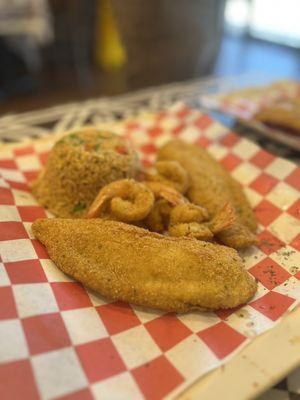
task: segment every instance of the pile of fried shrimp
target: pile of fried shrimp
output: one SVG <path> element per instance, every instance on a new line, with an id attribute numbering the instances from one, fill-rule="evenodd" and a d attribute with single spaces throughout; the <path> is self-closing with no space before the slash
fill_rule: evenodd
<path id="1" fill-rule="evenodd" d="M 185 236 L 205 241 L 212 241 L 215 235 L 232 226 L 236 219 L 234 210 L 230 204 L 226 203 L 212 219 L 206 208 L 191 203 L 185 196 L 190 184 L 187 171 L 176 161 L 157 161 L 154 167 L 154 172 L 143 172 L 143 180 L 123 179 L 112 182 L 101 189 L 84 217 L 89 218 L 99 218 L 113 220 L 135 225 L 145 228 L 153 232 L 164 233 L 174 237 Z"/>

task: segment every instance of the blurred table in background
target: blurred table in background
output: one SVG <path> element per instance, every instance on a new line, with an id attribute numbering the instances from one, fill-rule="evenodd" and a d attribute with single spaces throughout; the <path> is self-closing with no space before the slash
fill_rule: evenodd
<path id="1" fill-rule="evenodd" d="M 103 49 L 103 33 L 101 38 L 100 25 L 102 6 L 108 3 L 114 6 L 115 19 L 119 20 L 124 2 L 117 0 L 91 0 L 87 2 L 80 0 L 48 0 L 53 22 L 53 41 L 39 50 L 41 69 L 33 74 L 28 73 L 23 62 L 5 47 L 4 39 L 0 36 L 0 114 L 38 109 L 72 101 L 79 101 L 93 97 L 119 95 L 131 90 L 167 82 L 201 77 L 205 74 L 213 74 L 219 77 L 231 76 L 260 71 L 274 78 L 287 77 L 300 80 L 299 57 L 299 48 L 281 45 L 270 41 L 257 39 L 247 34 L 237 34 L 226 28 L 221 37 L 222 25 L 221 20 L 224 4 L 223 0 L 207 0 L 184 2 L 177 0 L 179 5 L 173 0 L 164 1 L 160 0 L 152 1 L 144 10 L 149 12 L 148 21 L 145 16 L 140 19 L 141 9 L 140 0 L 130 0 L 130 6 L 125 15 L 131 18 L 121 23 L 119 35 L 128 43 L 126 54 L 131 60 L 132 66 L 128 64 L 119 69 L 105 70 L 99 54 Z M 141 27 L 151 27 L 155 21 L 154 30 L 143 32 L 143 45 L 128 26 L 130 20 L 139 33 Z M 200 39 L 187 41 L 181 33 L 185 24 L 191 25 L 186 37 L 190 37 L 191 33 L 206 38 L 204 45 Z M 183 4 L 186 16 L 179 19 Z M 193 27 L 196 18 L 201 23 L 199 27 Z M 190 47 L 194 46 L 193 52 L 186 48 L 186 41 Z M 209 51 L 206 50 L 205 43 L 209 43 Z M 282 20 L 289 24 L 282 14 Z M 202 18 L 210 24 L 202 23 Z M 249 2 L 241 0 L 235 3 Z M 178 42 L 178 30 L 181 37 Z M 150 71 L 153 66 L 155 73 Z M 163 20 L 157 22 L 158 17 Z M 189 8 L 186 3 L 191 3 Z"/>
<path id="2" fill-rule="evenodd" d="M 40 110 L 16 114 L 7 114 L 0 118 L 0 140 L 5 141 L 19 141 L 26 137 L 38 137 L 53 131 L 54 132 L 76 128 L 85 124 L 96 124 L 100 122 L 111 120 L 118 120 L 132 117 L 143 112 L 155 112 L 169 106 L 175 102 L 181 101 L 192 107 L 201 108 L 201 96 L 206 94 L 226 92 L 236 90 L 241 87 L 263 84 L 267 83 L 270 78 L 262 74 L 247 74 L 230 78 L 206 78 L 163 85 L 111 97 L 102 97 L 83 101 L 64 104 Z M 253 130 L 245 128 L 235 123 L 234 118 L 225 114 L 203 109 L 226 126 L 256 142 L 262 147 L 274 154 L 294 161 L 298 163 L 300 159 L 299 152 L 287 146 L 280 145 L 261 136 Z"/>

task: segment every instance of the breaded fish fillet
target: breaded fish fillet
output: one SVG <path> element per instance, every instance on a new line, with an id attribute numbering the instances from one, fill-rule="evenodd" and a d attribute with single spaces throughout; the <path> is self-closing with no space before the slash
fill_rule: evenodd
<path id="1" fill-rule="evenodd" d="M 190 181 L 190 187 L 186 194 L 190 201 L 204 207 L 208 210 L 212 217 L 216 215 L 226 202 L 230 204 L 235 208 L 237 216 L 237 222 L 231 227 L 217 235 L 220 240 L 225 244 L 234 248 L 241 248 L 246 247 L 255 243 L 256 239 L 254 233 L 257 227 L 257 224 L 251 208 L 241 187 L 216 160 L 203 149 L 197 146 L 178 140 L 174 140 L 169 142 L 158 151 L 158 160 L 177 160 L 185 170 L 189 173 Z"/>
<path id="2" fill-rule="evenodd" d="M 248 301 L 256 292 L 256 284 L 252 277 L 245 270 L 241 259 L 236 251 L 227 247 L 188 238 L 173 238 L 150 232 L 144 229 L 119 222 L 97 219 L 43 219 L 34 221 L 32 228 L 35 237 L 46 246 L 51 258 L 61 270 L 95 291 L 111 299 L 124 301 L 140 305 L 169 311 L 184 312 L 195 308 L 214 309 L 235 307 Z"/>

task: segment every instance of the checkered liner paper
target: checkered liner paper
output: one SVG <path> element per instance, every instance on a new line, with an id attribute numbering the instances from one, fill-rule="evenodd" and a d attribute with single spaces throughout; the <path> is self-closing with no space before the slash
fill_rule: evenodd
<path id="1" fill-rule="evenodd" d="M 104 125 L 129 138 L 138 149 L 145 166 L 153 162 L 157 148 L 170 139 L 176 137 L 206 148 L 245 188 L 259 222 L 259 246 L 250 248 L 242 253 L 246 268 L 259 281 L 257 293 L 250 303 L 237 309 L 223 310 L 213 313 L 196 312 L 178 315 L 159 312 L 117 302 L 111 302 L 87 290 L 62 273 L 50 260 L 45 249 L 32 235 L 30 228 L 36 218 L 45 217 L 49 214 L 36 203 L 30 192 L 29 182 L 37 176 L 55 139 L 53 136 L 16 145 L 3 145 L 0 154 L 0 205 L 0 303 L 0 399 L 7 399 L 132 399 L 152 399 L 173 398 L 195 380 L 224 363 L 261 333 L 273 327 L 284 314 L 295 308 L 300 299 L 299 249 L 300 245 L 300 202 L 299 198 L 300 170 L 290 162 L 273 156 L 247 140 L 240 138 L 201 112 L 176 104 L 168 110 L 155 115 L 144 115 L 133 120 Z"/>
<path id="2" fill-rule="evenodd" d="M 242 119 L 249 120 L 259 111 L 263 108 L 278 101 L 300 98 L 300 83 L 286 80 L 287 81 L 278 81 L 268 86 L 256 87 L 238 90 L 226 93 L 210 94 L 200 96 L 200 103 L 204 106 L 210 109 L 216 109 Z"/>

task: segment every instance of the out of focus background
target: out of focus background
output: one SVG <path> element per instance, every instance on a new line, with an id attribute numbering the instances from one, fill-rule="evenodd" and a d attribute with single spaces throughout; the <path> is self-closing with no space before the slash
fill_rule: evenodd
<path id="1" fill-rule="evenodd" d="M 233 76 L 257 71 L 278 78 L 286 77 L 300 79 L 300 45 L 299 0 L 105 0 L 0 0 L 0 113 L 17 112 L 41 108 L 70 101 L 122 93 L 147 87 L 211 75 L 220 77 Z"/>

